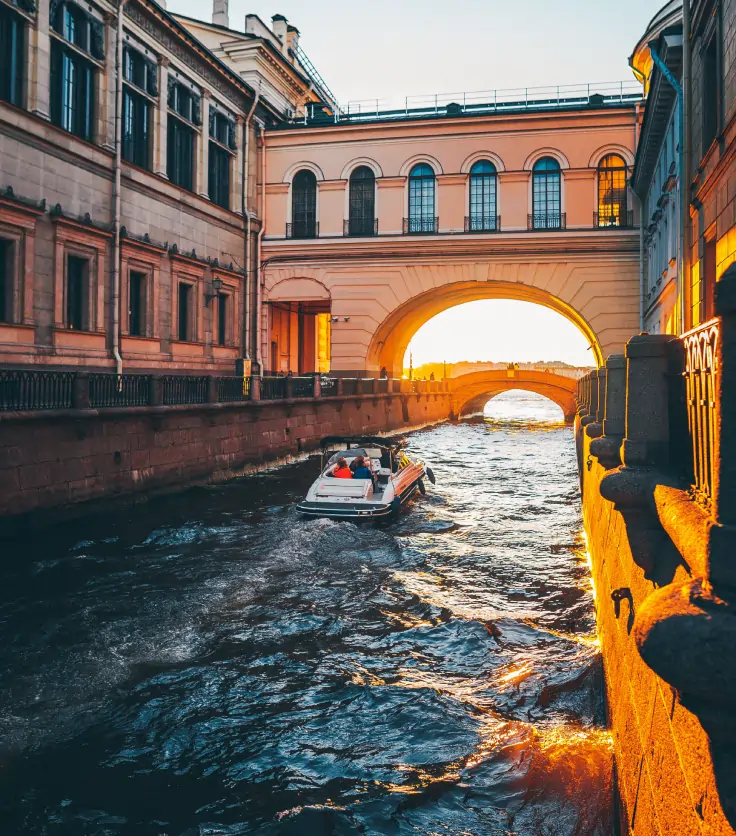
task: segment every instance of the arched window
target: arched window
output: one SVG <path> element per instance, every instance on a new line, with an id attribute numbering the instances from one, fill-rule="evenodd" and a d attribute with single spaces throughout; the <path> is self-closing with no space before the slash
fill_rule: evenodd
<path id="1" fill-rule="evenodd" d="M 627 194 L 627 167 L 625 161 L 619 155 L 609 154 L 602 159 L 598 167 L 598 208 L 595 218 L 595 227 L 621 227 L 630 226 L 628 213 Z"/>
<path id="2" fill-rule="evenodd" d="M 421 163 L 414 166 L 409 175 L 409 217 L 405 220 L 404 231 L 410 233 L 433 233 L 437 231 L 437 219 L 435 215 L 435 175 L 433 170 L 427 163 Z"/>
<path id="3" fill-rule="evenodd" d="M 315 174 L 306 168 L 296 172 L 292 182 L 292 223 L 287 226 L 287 238 L 313 238 L 318 236 L 318 225 L 316 217 L 316 207 L 317 183 Z"/>
<path id="4" fill-rule="evenodd" d="M 533 169 L 533 211 L 528 220 L 528 226 L 532 229 L 565 229 L 565 215 L 561 213 L 561 172 L 559 163 L 553 157 L 544 157 L 536 162 Z"/>
<path id="5" fill-rule="evenodd" d="M 482 160 L 475 163 L 470 170 L 469 197 L 469 216 L 466 223 L 466 231 L 473 232 L 494 232 L 498 230 L 497 205 L 497 174 L 495 166 L 487 160 Z"/>
<path id="6" fill-rule="evenodd" d="M 359 166 L 352 171 L 349 183 L 349 217 L 347 225 L 347 234 L 353 236 L 365 236 L 377 234 L 377 227 L 375 215 L 375 174 L 368 166 Z"/>

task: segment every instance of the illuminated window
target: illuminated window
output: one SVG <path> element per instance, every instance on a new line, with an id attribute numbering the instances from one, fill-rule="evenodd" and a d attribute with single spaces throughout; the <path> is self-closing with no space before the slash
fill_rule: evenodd
<path id="1" fill-rule="evenodd" d="M 625 161 L 618 155 L 611 154 L 604 157 L 598 167 L 598 210 L 596 218 L 596 227 L 623 227 L 628 225 L 627 182 L 627 169 Z"/>
<path id="2" fill-rule="evenodd" d="M 292 185 L 292 220 L 290 234 L 287 229 L 287 237 L 300 238 L 317 238 L 316 202 L 317 194 L 317 183 L 315 174 L 307 169 L 301 169 L 294 177 Z"/>
<path id="3" fill-rule="evenodd" d="M 486 159 L 475 163 L 470 170 L 469 197 L 469 218 L 468 231 L 496 231 L 497 225 L 497 172 L 495 166 Z"/>
<path id="4" fill-rule="evenodd" d="M 534 229 L 559 229 L 564 227 L 563 217 L 561 213 L 561 172 L 559 163 L 553 157 L 543 157 L 534 165 L 533 174 L 533 210 L 530 227 Z"/>
<path id="5" fill-rule="evenodd" d="M 413 167 L 409 175 L 409 215 L 405 231 L 411 233 L 432 233 L 436 231 L 435 207 L 435 173 L 429 165 L 422 163 Z"/>
<path id="6" fill-rule="evenodd" d="M 359 166 L 351 173 L 349 185 L 349 211 L 348 234 L 362 236 L 375 234 L 375 174 L 368 166 Z"/>

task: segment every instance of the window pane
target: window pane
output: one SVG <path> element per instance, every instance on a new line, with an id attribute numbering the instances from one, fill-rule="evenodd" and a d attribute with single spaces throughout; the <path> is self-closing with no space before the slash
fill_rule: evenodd
<path id="1" fill-rule="evenodd" d="M 92 141 L 94 133 L 94 112 L 95 72 L 93 66 L 80 56 L 57 41 L 52 41 L 51 92 L 51 110 L 53 123 L 87 141 Z"/>
<path id="2" fill-rule="evenodd" d="M 181 341 L 190 341 L 190 329 L 189 325 L 191 312 L 190 310 L 191 292 L 191 286 L 180 282 L 178 290 L 178 339 Z"/>
<path id="3" fill-rule="evenodd" d="M 14 242 L 6 239 L 0 239 L 0 322 L 12 322 L 12 297 Z"/>
<path id="4" fill-rule="evenodd" d="M 85 314 L 87 291 L 86 285 L 88 264 L 86 260 L 75 256 L 67 256 L 67 262 L 66 311 L 67 315 L 66 322 L 68 328 L 74 330 L 86 330 L 86 318 Z"/>
<path id="5" fill-rule="evenodd" d="M 435 218 L 435 177 L 434 172 L 428 164 L 419 164 L 412 169 L 409 176 L 409 232 L 434 232 Z"/>
<path id="6" fill-rule="evenodd" d="M 598 173 L 598 226 L 622 226 L 627 224 L 628 213 L 627 198 L 627 168 L 624 160 L 617 155 L 608 155 L 600 163 Z"/>
<path id="7" fill-rule="evenodd" d="M 150 163 L 149 156 L 150 141 L 149 132 L 149 115 L 150 103 L 143 97 L 125 85 L 123 95 L 123 133 L 122 156 L 127 161 L 144 168 L 149 168 Z"/>
<path id="8" fill-rule="evenodd" d="M 170 181 L 188 190 L 193 190 L 193 167 L 194 133 L 190 128 L 175 117 L 170 115 L 168 119 L 168 162 L 167 171 Z"/>
<path id="9" fill-rule="evenodd" d="M 226 344 L 227 332 L 228 295 L 224 294 L 218 294 L 218 322 L 217 339 L 218 345 L 224 346 Z"/>
<path id="10" fill-rule="evenodd" d="M 209 141 L 208 185 L 209 195 L 212 202 L 226 209 L 230 209 L 230 180 L 231 154 L 214 142 Z"/>
<path id="11" fill-rule="evenodd" d="M 469 209 L 470 221 L 469 231 L 495 231 L 497 222 L 497 181 L 495 165 L 487 161 L 479 161 L 471 168 L 470 183 L 470 205 Z"/>
<path id="12" fill-rule="evenodd" d="M 0 55 L 5 56 L 0 63 L 0 99 L 19 106 L 23 105 L 24 40 L 25 36 L 25 28 L 24 21 L 4 5 L 0 5 Z"/>
<path id="13" fill-rule="evenodd" d="M 316 178 L 312 171 L 306 170 L 301 170 L 295 175 L 292 186 L 292 234 L 294 238 L 309 238 L 316 237 Z"/>
<path id="14" fill-rule="evenodd" d="M 145 336 L 146 287 L 146 274 L 135 271 L 131 271 L 129 277 L 129 334 L 135 336 Z"/>
<path id="15" fill-rule="evenodd" d="M 561 185 L 560 168 L 558 162 L 552 158 L 543 158 L 535 164 L 533 172 L 533 227 L 540 229 L 556 229 L 561 227 Z"/>
<path id="16" fill-rule="evenodd" d="M 349 187 L 349 235 L 373 235 L 375 230 L 375 177 L 373 171 L 364 165 L 355 169 L 351 175 Z"/>

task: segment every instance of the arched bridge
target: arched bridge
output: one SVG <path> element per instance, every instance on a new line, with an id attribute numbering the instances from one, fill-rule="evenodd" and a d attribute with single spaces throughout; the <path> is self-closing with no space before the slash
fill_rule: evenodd
<path id="1" fill-rule="evenodd" d="M 458 417 L 481 410 L 486 402 L 496 395 L 509 390 L 523 390 L 533 392 L 549 398 L 562 409 L 565 421 L 571 423 L 574 418 L 576 408 L 575 400 L 577 378 L 549 370 L 538 370 L 510 368 L 501 370 L 488 370 L 466 374 L 452 379 L 453 413 Z"/>

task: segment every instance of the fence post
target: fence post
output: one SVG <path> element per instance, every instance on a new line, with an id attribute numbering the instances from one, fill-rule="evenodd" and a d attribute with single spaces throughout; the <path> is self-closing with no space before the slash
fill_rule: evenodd
<path id="1" fill-rule="evenodd" d="M 343 396 L 344 392 L 344 385 L 342 377 L 336 377 L 336 396 Z"/>
<path id="2" fill-rule="evenodd" d="M 589 373 L 587 400 L 587 413 L 581 419 L 581 425 L 584 427 L 591 423 L 595 423 L 598 407 L 598 371 L 595 370 Z"/>
<path id="3" fill-rule="evenodd" d="M 371 394 L 376 395 L 378 392 L 379 383 L 378 382 L 378 378 L 374 377 L 373 376 L 371 383 Z"/>
<path id="4" fill-rule="evenodd" d="M 90 375 L 86 372 L 77 372 L 74 377 L 72 393 L 72 407 L 75 409 L 90 409 Z"/>
<path id="5" fill-rule="evenodd" d="M 148 394 L 148 406 L 161 406 L 163 401 L 163 386 L 162 375 L 156 374 L 152 374 L 149 379 Z"/>
<path id="6" fill-rule="evenodd" d="M 315 374 L 313 378 L 313 398 L 321 398 L 322 394 L 321 389 L 321 378 L 319 374 Z"/>
<path id="7" fill-rule="evenodd" d="M 261 397 L 261 377 L 253 375 L 250 379 L 250 401 L 260 401 Z"/>
<path id="8" fill-rule="evenodd" d="M 590 447 L 591 455 L 596 456 L 604 467 L 608 469 L 618 466 L 621 462 L 620 457 L 620 450 L 625 432 L 626 384 L 626 360 L 623 354 L 609 355 L 606 361 L 606 383 L 604 408 L 602 414 L 602 437 L 592 440 Z"/>
<path id="9" fill-rule="evenodd" d="M 597 370 L 597 409 L 593 415 L 594 420 L 585 426 L 585 432 L 588 437 L 592 439 L 600 437 L 603 432 L 603 424 L 606 402 L 607 376 L 607 370 L 604 366 Z"/>
<path id="10" fill-rule="evenodd" d="M 218 403 L 218 379 L 213 374 L 208 378 L 207 385 L 207 403 Z"/>
<path id="11" fill-rule="evenodd" d="M 669 353 L 668 344 L 677 338 L 669 335 L 655 335 L 641 334 L 630 339 L 625 348 L 627 367 L 625 435 L 622 446 L 622 458 L 625 466 L 657 467 L 667 464 L 669 456 Z"/>

